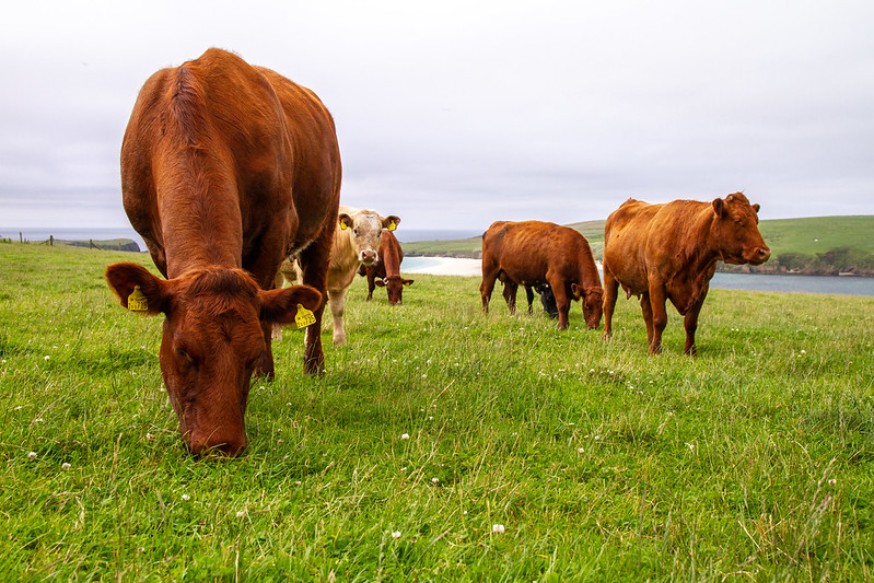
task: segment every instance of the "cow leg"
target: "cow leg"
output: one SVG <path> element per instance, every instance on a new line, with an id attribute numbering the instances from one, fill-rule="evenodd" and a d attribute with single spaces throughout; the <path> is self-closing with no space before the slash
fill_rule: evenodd
<path id="1" fill-rule="evenodd" d="M 665 293 L 663 287 L 651 285 L 649 296 L 651 312 L 651 323 L 652 333 L 650 341 L 650 353 L 657 354 L 662 351 L 662 335 L 667 323 L 666 300 Z"/>
<path id="2" fill-rule="evenodd" d="M 346 343 L 346 338 L 344 322 L 345 304 L 345 298 L 347 287 L 339 290 L 328 290 L 328 296 L 330 303 L 333 320 L 333 343 L 337 346 L 342 345 Z"/>
<path id="3" fill-rule="evenodd" d="M 605 340 L 609 339 L 612 335 L 612 319 L 618 295 L 619 282 L 615 279 L 610 271 L 604 268 L 604 287 L 603 312 L 605 324 L 603 336 Z"/>
<path id="4" fill-rule="evenodd" d="M 694 356 L 698 353 L 695 343 L 695 336 L 697 329 L 698 318 L 708 291 L 706 287 L 702 292 L 697 300 L 690 308 L 687 312 L 684 318 L 684 326 L 686 333 L 686 340 L 684 350 L 684 354 Z"/>
<path id="5" fill-rule="evenodd" d="M 653 316 L 650 298 L 648 293 L 641 294 L 640 303 L 646 327 L 648 345 L 652 345 L 653 331 Z"/>
<path id="6" fill-rule="evenodd" d="M 331 246 L 333 239 L 333 230 L 327 228 L 318 239 L 304 249 L 300 255 L 300 263 L 302 270 L 302 282 L 313 287 L 322 293 L 323 297 L 319 308 L 314 311 L 315 323 L 307 327 L 305 332 L 304 372 L 308 374 L 323 374 L 325 370 L 325 361 L 321 338 L 322 322 L 326 302 L 327 274 Z"/>
<path id="7" fill-rule="evenodd" d="M 484 269 L 483 279 L 480 287 L 483 313 L 488 315 L 488 309 L 489 303 L 497 277 L 497 272 L 491 273 L 487 273 Z"/>
<path id="8" fill-rule="evenodd" d="M 504 283 L 503 295 L 509 309 L 510 314 L 514 316 L 516 309 L 516 297 L 518 288 L 518 284 L 509 280 Z"/>
<path id="9" fill-rule="evenodd" d="M 558 311 L 558 329 L 563 330 L 567 329 L 569 324 L 569 317 L 570 301 L 564 281 L 558 278 L 550 277 L 547 273 L 547 280 L 552 289 L 556 303 L 556 307 Z"/>
<path id="10" fill-rule="evenodd" d="M 526 296 L 528 307 L 528 313 L 529 315 L 533 314 L 533 306 L 534 294 L 531 286 L 526 285 L 525 288 Z"/>
<path id="11" fill-rule="evenodd" d="M 271 333 L 271 337 L 273 340 L 282 341 L 282 326 L 276 322 L 272 327 Z M 282 289 L 285 284 L 285 277 L 280 270 L 277 274 L 275 278 L 275 289 Z"/>
<path id="12" fill-rule="evenodd" d="M 373 293 L 375 289 L 375 273 L 369 270 L 368 269 L 366 276 L 368 287 L 368 293 L 365 301 L 371 301 Z"/>

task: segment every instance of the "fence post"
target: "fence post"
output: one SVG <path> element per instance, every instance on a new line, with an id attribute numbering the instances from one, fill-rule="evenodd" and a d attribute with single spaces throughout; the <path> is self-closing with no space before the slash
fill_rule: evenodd
<path id="1" fill-rule="evenodd" d="M 53 246 L 53 239 L 54 241 L 53 235 L 50 235 L 49 240 L 49 245 L 50 247 Z"/>

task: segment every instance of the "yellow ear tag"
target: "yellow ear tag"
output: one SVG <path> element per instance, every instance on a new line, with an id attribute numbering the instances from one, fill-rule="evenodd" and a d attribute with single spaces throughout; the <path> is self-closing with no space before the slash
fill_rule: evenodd
<path id="1" fill-rule="evenodd" d="M 133 292 L 128 296 L 127 303 L 129 311 L 142 312 L 146 312 L 149 310 L 147 297 L 142 292 L 139 285 L 136 285 Z"/>
<path id="2" fill-rule="evenodd" d="M 314 313 L 300 304 L 297 307 L 297 312 L 295 316 L 295 323 L 297 328 L 304 328 L 316 323 L 316 319 Z"/>
<path id="3" fill-rule="evenodd" d="M 395 221 L 390 221 L 387 228 L 388 231 L 395 231 L 397 227 L 397 223 L 396 225 Z"/>
<path id="4" fill-rule="evenodd" d="M 343 230 L 347 230 L 348 228 L 347 224 L 344 222 L 340 222 L 340 229 Z"/>

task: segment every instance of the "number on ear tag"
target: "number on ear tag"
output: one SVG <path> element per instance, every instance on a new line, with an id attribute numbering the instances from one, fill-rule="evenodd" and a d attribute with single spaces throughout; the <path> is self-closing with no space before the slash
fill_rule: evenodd
<path id="1" fill-rule="evenodd" d="M 297 307 L 297 312 L 295 316 L 295 323 L 297 328 L 304 328 L 316 323 L 316 319 L 314 313 L 300 304 Z"/>
<path id="2" fill-rule="evenodd" d="M 149 310 L 147 297 L 142 292 L 139 285 L 136 285 L 132 293 L 128 296 L 127 305 L 129 310 L 137 312 L 146 312 Z"/>

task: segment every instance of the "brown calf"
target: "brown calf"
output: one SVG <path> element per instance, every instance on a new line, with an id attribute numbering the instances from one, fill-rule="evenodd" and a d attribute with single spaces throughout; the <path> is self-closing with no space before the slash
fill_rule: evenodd
<path id="1" fill-rule="evenodd" d="M 381 234 L 377 263 L 370 265 L 362 265 L 358 272 L 366 277 L 368 285 L 367 301 L 371 301 L 373 292 L 376 286 L 385 287 L 390 305 L 396 305 L 402 303 L 403 291 L 404 286 L 412 285 L 414 280 L 402 278 L 400 274 L 400 266 L 403 260 L 403 250 L 394 233 L 386 229 Z"/>
<path id="2" fill-rule="evenodd" d="M 570 300 L 582 298 L 584 319 L 589 329 L 599 327 L 602 310 L 603 289 L 591 249 L 587 241 L 578 231 L 552 223 L 537 221 L 511 222 L 500 221 L 492 224 L 483 236 L 481 299 L 484 313 L 488 313 L 488 305 L 496 280 L 500 279 L 504 284 L 504 294 L 512 313 L 515 309 L 515 298 L 518 285 L 535 285 L 547 282 L 553 291 L 558 312 L 558 329 L 568 328 Z"/>

